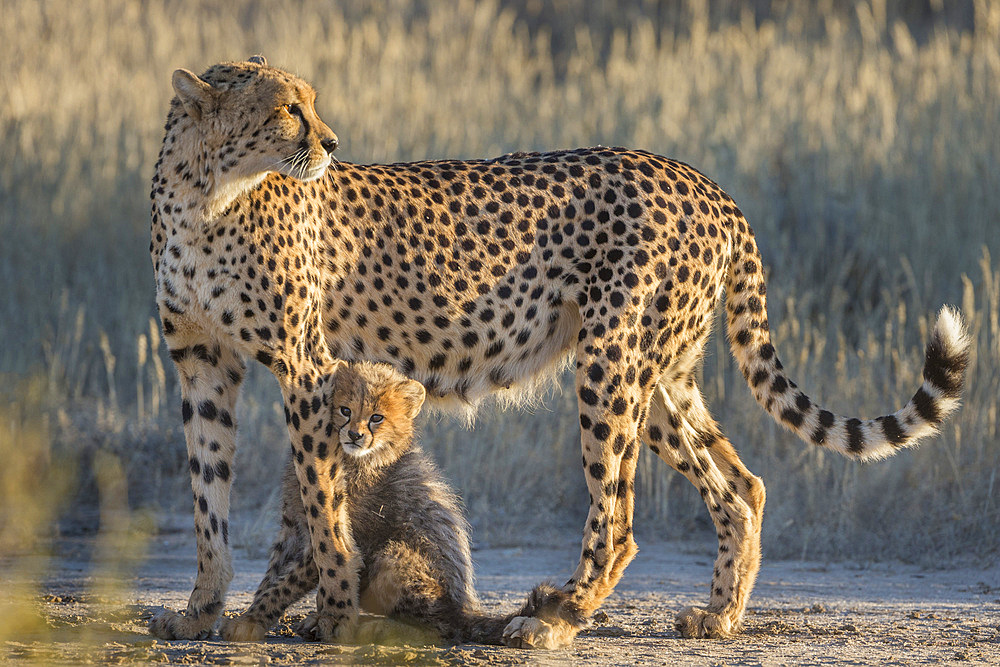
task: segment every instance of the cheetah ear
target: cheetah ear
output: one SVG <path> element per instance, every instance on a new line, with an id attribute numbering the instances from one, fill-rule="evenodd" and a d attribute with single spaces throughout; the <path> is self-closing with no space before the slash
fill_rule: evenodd
<path id="1" fill-rule="evenodd" d="M 400 394 L 409 405 L 409 411 L 408 418 L 413 419 L 418 415 L 426 397 L 426 392 L 424 386 L 420 383 L 414 380 L 408 380 L 400 385 L 399 390 Z"/>
<path id="2" fill-rule="evenodd" d="M 247 62 L 263 66 L 268 65 L 264 56 L 257 54 L 259 55 L 254 55 L 248 58 Z"/>
<path id="3" fill-rule="evenodd" d="M 330 398 L 335 390 L 338 372 L 347 366 L 347 362 L 341 360 L 337 360 L 323 368 L 323 372 L 318 379 L 318 383 L 322 385 L 321 392 L 322 400 L 325 406 L 329 403 Z"/>
<path id="4" fill-rule="evenodd" d="M 209 115 L 215 108 L 219 92 L 208 83 L 186 69 L 176 69 L 172 76 L 172 85 L 179 99 L 185 110 L 195 121 L 199 121 L 205 116 Z"/>

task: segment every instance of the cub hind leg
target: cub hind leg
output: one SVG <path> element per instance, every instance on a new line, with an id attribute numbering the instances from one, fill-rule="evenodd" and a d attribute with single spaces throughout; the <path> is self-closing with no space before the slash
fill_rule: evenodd
<path id="1" fill-rule="evenodd" d="M 360 604 L 363 611 L 381 616 L 381 618 L 361 620 L 351 638 L 351 643 L 393 645 L 458 644 L 468 640 L 469 605 L 461 602 L 446 583 L 450 578 L 432 563 L 432 559 L 409 543 L 390 541 L 363 566 Z M 311 612 L 295 628 L 295 632 L 308 640 L 317 640 L 317 613 Z M 502 625 L 497 621 L 497 636 Z"/>
<path id="2" fill-rule="evenodd" d="M 387 617 L 364 623 L 358 629 L 358 640 L 367 639 L 369 643 L 392 644 L 409 642 L 458 644 L 466 640 L 463 618 L 469 611 L 460 591 L 455 591 L 449 584 L 457 578 L 442 570 L 450 561 L 433 557 L 433 544 L 428 550 L 421 549 L 419 544 L 408 541 L 391 540 L 375 554 L 370 565 L 366 563 L 363 576 L 364 583 L 360 598 L 362 610 Z"/>

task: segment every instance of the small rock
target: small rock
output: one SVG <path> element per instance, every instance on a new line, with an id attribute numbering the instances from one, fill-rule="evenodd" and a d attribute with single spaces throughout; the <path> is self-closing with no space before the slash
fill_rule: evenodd
<path id="1" fill-rule="evenodd" d="M 608 622 L 610 618 L 608 614 L 602 610 L 594 614 L 593 618 L 594 624 L 603 624 Z"/>

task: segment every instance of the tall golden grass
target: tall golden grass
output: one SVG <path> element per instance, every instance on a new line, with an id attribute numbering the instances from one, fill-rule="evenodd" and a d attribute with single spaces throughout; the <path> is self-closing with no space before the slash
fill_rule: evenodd
<path id="1" fill-rule="evenodd" d="M 508 151 L 604 144 L 640 147 L 690 162 L 724 185 L 754 225 L 769 272 L 773 336 L 792 374 L 806 390 L 840 412 L 871 416 L 899 407 L 917 387 L 928 318 L 942 301 L 962 304 L 977 344 L 963 410 L 934 441 L 885 463 L 859 466 L 797 442 L 760 413 L 718 336 L 703 375 L 713 411 L 770 491 L 764 545 L 771 555 L 935 559 L 996 549 L 1000 338 L 1000 233 L 1000 2 L 971 1 L 970 22 L 941 20 L 946 10 L 916 18 L 891 1 L 778 3 L 759 16 L 700 0 L 672 9 L 641 0 L 588 17 L 587 2 L 525 2 L 267 2 L 171 0 L 37 3 L 0 0 L 0 397 L 16 409 L 27 377 L 39 386 L 58 452 L 115 452 L 125 466 L 132 502 L 187 512 L 188 500 L 176 383 L 154 321 L 152 276 L 148 258 L 148 187 L 170 94 L 169 73 L 260 53 L 315 83 L 320 113 L 342 139 L 341 159 L 359 161 L 491 156 Z M 582 523 L 586 496 L 578 463 L 572 391 L 554 395 L 534 415 L 485 414 L 472 433 L 448 421 L 427 423 L 423 440 L 466 496 L 480 540 L 540 540 L 535 529 L 552 522 Z M 233 526 L 237 544 L 265 546 L 284 441 L 276 387 L 263 371 L 253 370 L 240 408 L 242 429 L 235 508 L 252 517 Z M 697 492 L 661 464 L 645 455 L 639 469 L 639 535 L 712 534 Z M 79 496 L 97 495 L 99 479 L 84 475 Z"/>

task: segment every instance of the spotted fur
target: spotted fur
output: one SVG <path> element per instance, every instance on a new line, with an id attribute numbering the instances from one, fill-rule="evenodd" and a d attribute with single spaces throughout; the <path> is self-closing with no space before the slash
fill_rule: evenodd
<path id="1" fill-rule="evenodd" d="M 321 377 L 314 390 L 342 451 L 347 509 L 355 545 L 360 558 L 360 605 L 364 611 L 431 625 L 446 643 L 500 643 L 503 629 L 515 617 L 490 617 L 482 613 L 475 589 L 467 525 L 457 497 L 441 477 L 433 463 L 413 443 L 413 421 L 425 399 L 424 387 L 387 365 L 361 362 L 340 367 L 332 377 Z M 307 515 L 291 457 L 283 477 L 281 534 L 273 548 L 268 569 L 249 609 L 237 618 L 225 618 L 219 631 L 225 640 L 259 641 L 290 605 L 317 586 L 319 575 L 313 557 Z M 310 614 L 296 629 L 307 638 L 315 638 L 316 614 Z"/>
<path id="2" fill-rule="evenodd" d="M 216 65 L 199 77 L 180 70 L 153 183 L 152 253 L 163 329 L 180 374 L 186 438 L 192 470 L 199 562 L 197 583 L 186 612 L 166 612 L 152 621 L 153 633 L 169 637 L 199 637 L 213 627 L 232 573 L 225 530 L 235 437 L 233 409 L 246 357 L 270 367 L 281 385 L 303 504 L 311 510 L 307 520 L 319 577 L 317 635 L 324 640 L 343 638 L 358 616 L 358 565 L 345 501 L 340 448 L 323 426 L 317 401 L 309 399 L 322 373 L 339 359 L 385 362 L 422 383 L 432 404 L 473 407 L 488 394 L 521 398 L 574 356 L 582 453 L 590 500 L 579 565 L 564 587 L 538 592 L 530 614 L 513 620 L 504 635 L 511 645 L 546 647 L 566 644 L 610 593 L 637 550 L 632 534 L 634 472 L 641 441 L 698 487 L 719 534 L 719 548 L 708 606 L 681 611 L 676 624 L 685 637 L 729 636 L 738 630 L 758 568 L 764 484 L 748 471 L 705 407 L 695 379 L 715 310 L 724 292 L 730 345 L 757 399 L 779 422 L 814 443 L 860 458 L 880 458 L 929 434 L 957 405 L 970 346 L 959 317 L 942 310 L 927 355 L 924 385 L 902 411 L 870 422 L 836 416 L 799 391 L 787 377 L 770 342 L 763 268 L 752 230 L 733 201 L 715 183 L 686 164 L 642 151 L 601 148 L 509 155 L 491 160 L 452 160 L 381 165 L 329 164 L 336 137 L 315 113 L 312 88 L 295 76 L 257 61 Z"/>

